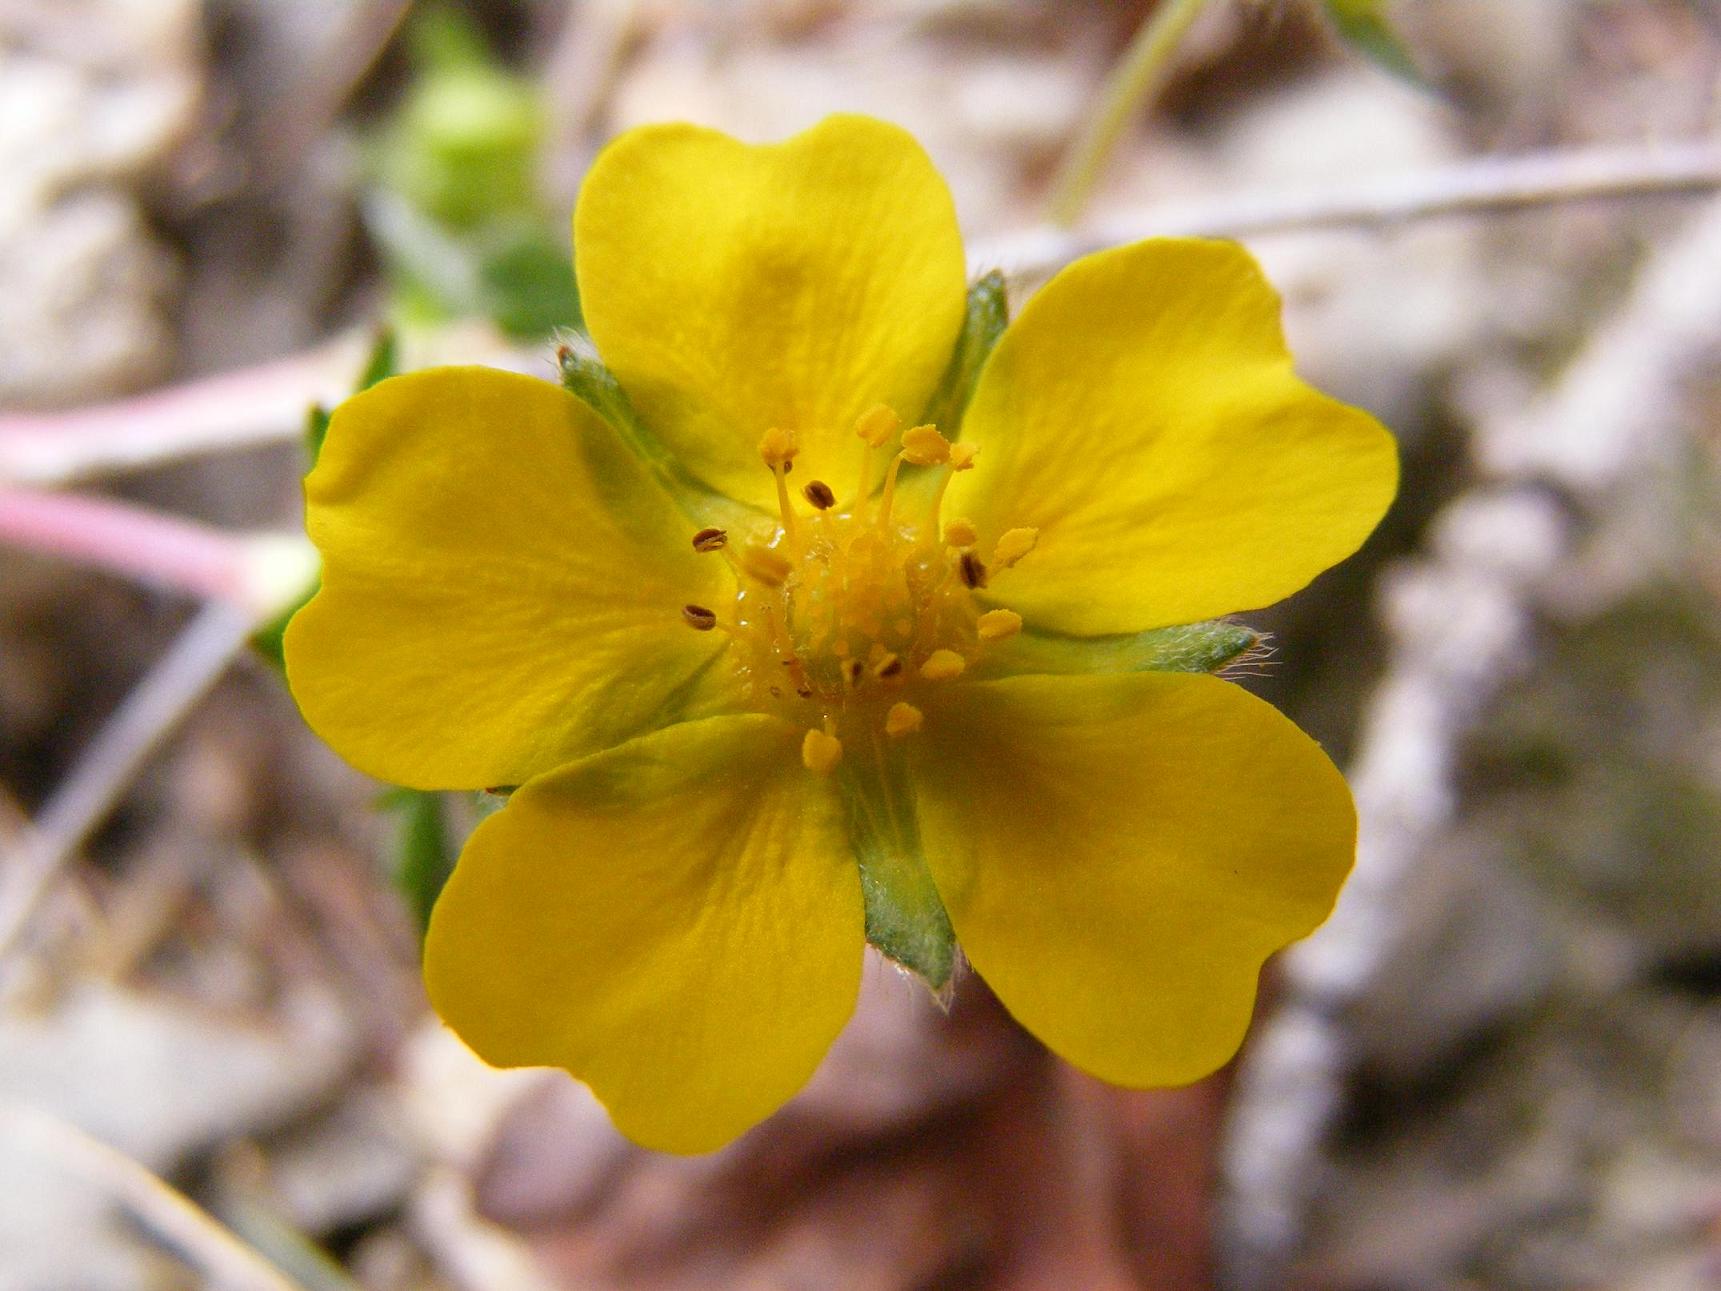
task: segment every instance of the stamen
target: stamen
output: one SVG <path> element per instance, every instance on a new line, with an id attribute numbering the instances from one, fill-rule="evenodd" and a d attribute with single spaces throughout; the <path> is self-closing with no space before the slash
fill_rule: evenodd
<path id="1" fill-rule="evenodd" d="M 720 528 L 708 527 L 698 531 L 692 538 L 692 546 L 695 551 L 703 554 L 718 551 L 727 546 L 728 536 L 726 531 Z"/>
<path id="2" fill-rule="evenodd" d="M 919 730 L 923 724 L 924 716 L 921 710 L 905 702 L 897 702 L 888 710 L 885 721 L 885 731 L 890 737 L 897 738 Z"/>
<path id="3" fill-rule="evenodd" d="M 1014 611 L 1000 608 L 988 611 L 979 616 L 976 626 L 978 636 L 983 641 L 995 641 L 1004 639 L 1019 633 L 1023 626 L 1022 616 Z"/>
<path id="4" fill-rule="evenodd" d="M 959 564 L 961 580 L 965 586 L 971 589 L 981 589 L 987 587 L 988 577 L 987 567 L 973 551 L 966 551 L 962 554 Z"/>
<path id="5" fill-rule="evenodd" d="M 950 521 L 944 528 L 944 539 L 947 544 L 954 547 L 969 547 L 974 545 L 978 537 L 977 529 L 973 522 L 965 518 L 957 518 Z"/>
<path id="6" fill-rule="evenodd" d="M 870 448 L 882 447 L 900 428 L 901 420 L 893 410 L 884 404 L 876 404 L 856 421 L 855 432 Z"/>
<path id="7" fill-rule="evenodd" d="M 904 667 L 903 662 L 897 654 L 887 652 L 873 664 L 872 672 L 874 677 L 883 680 L 900 675 Z"/>
<path id="8" fill-rule="evenodd" d="M 922 466 L 940 465 L 950 460 L 952 446 L 934 426 L 929 424 L 917 426 L 905 432 L 902 437 L 902 457 L 912 464 Z"/>
<path id="9" fill-rule="evenodd" d="M 887 405 L 879 404 L 871 408 L 856 421 L 855 432 L 865 445 L 859 474 L 856 499 L 851 510 L 857 519 L 864 516 L 871 493 L 873 465 L 876 451 L 892 438 L 901 427 L 901 419 Z"/>
<path id="10" fill-rule="evenodd" d="M 950 446 L 949 463 L 953 471 L 964 471 L 972 468 L 979 450 L 979 446 L 971 443 L 955 443 Z"/>
<path id="11" fill-rule="evenodd" d="M 906 453 L 898 453 L 892 460 L 888 469 L 881 499 L 881 507 L 877 525 L 880 530 L 887 528 L 889 524 L 900 468 L 906 457 Z"/>
<path id="12" fill-rule="evenodd" d="M 993 550 L 993 566 L 1000 570 L 1010 568 L 1034 549 L 1037 543 L 1038 531 L 1034 528 L 1023 527 L 1008 530 L 1000 536 Z"/>
<path id="13" fill-rule="evenodd" d="M 769 468 L 775 470 L 791 461 L 798 454 L 798 447 L 793 432 L 774 427 L 766 431 L 759 442 L 758 450 L 762 459 Z"/>
<path id="14" fill-rule="evenodd" d="M 865 663 L 859 659 L 846 659 L 843 665 L 843 673 L 845 682 L 848 688 L 852 689 L 858 684 L 866 669 Z"/>
<path id="15" fill-rule="evenodd" d="M 933 652 L 920 667 L 920 675 L 924 680 L 935 681 L 952 679 L 960 675 L 965 669 L 966 661 L 959 653 L 946 648 L 941 648 Z"/>
<path id="16" fill-rule="evenodd" d="M 843 745 L 835 735 L 823 730 L 809 729 L 804 736 L 801 749 L 801 755 L 804 767 L 818 774 L 829 774 L 841 760 L 843 755 Z"/>
<path id="17" fill-rule="evenodd" d="M 687 625 L 698 631 L 709 631 L 717 626 L 717 615 L 712 610 L 698 605 L 688 604 L 682 608 L 682 616 Z"/>
<path id="18" fill-rule="evenodd" d="M 780 587 L 786 581 L 793 567 L 788 558 L 776 550 L 756 544 L 750 544 L 743 548 L 739 564 L 743 573 L 759 582 L 772 587 Z"/>
<path id="19" fill-rule="evenodd" d="M 950 483 L 956 471 L 971 465 L 976 451 L 971 445 L 947 445 L 948 467 L 939 480 L 928 511 L 928 518 L 923 528 L 922 545 L 929 547 L 936 546 L 942 506 Z M 958 464 L 958 450 L 963 450 L 960 455 L 962 464 Z"/>
<path id="20" fill-rule="evenodd" d="M 792 539 L 795 534 L 795 516 L 789 500 L 786 479 L 799 448 L 792 432 L 774 426 L 766 432 L 759 442 L 759 454 L 772 473 L 776 484 L 782 528 Z"/>
<path id="21" fill-rule="evenodd" d="M 812 480 L 803 489 L 803 494 L 811 505 L 820 511 L 826 511 L 836 504 L 835 494 L 829 485 L 819 480 Z"/>

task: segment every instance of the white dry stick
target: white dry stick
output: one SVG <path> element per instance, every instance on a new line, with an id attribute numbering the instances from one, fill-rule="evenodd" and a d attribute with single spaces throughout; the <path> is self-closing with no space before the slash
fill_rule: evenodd
<path id="1" fill-rule="evenodd" d="M 1573 551 L 1569 510 L 1555 497 L 1561 493 L 1582 510 L 1601 510 L 1613 488 L 1676 452 L 1681 442 L 1680 408 L 1702 374 L 1721 371 L 1721 207 L 1719 202 L 1700 213 L 1644 265 L 1628 298 L 1546 394 L 1509 416 L 1481 418 L 1473 442 L 1484 480 L 1436 521 L 1428 553 L 1389 580 L 1383 604 L 1390 646 L 1385 679 L 1369 705 L 1351 778 L 1362 821 L 1358 863 L 1330 922 L 1282 958 L 1283 998 L 1242 1065 L 1223 1158 L 1229 1284 L 1250 1291 L 1285 1285 L 1322 1172 L 1322 1151 L 1349 1074 L 1348 1007 L 1361 997 L 1399 944 L 1405 887 L 1415 867 L 1455 815 L 1454 769 L 1460 742 L 1506 685 L 1532 665 L 1536 609 Z"/>
<path id="2" fill-rule="evenodd" d="M 60 784 L 0 869 L 0 962 L 4 961 L 58 876 L 91 831 L 106 816 L 149 755 L 197 703 L 245 647 L 259 620 L 251 608 L 217 600 L 209 602 L 109 719 L 70 775 Z"/>
<path id="3" fill-rule="evenodd" d="M 1443 166 L 1294 191 L 1250 192 L 1113 216 L 1074 231 L 1046 226 L 979 244 L 971 249 L 970 264 L 975 273 L 999 268 L 1015 278 L 1040 278 L 1085 254 L 1154 236 L 1248 237 L 1323 228 L 1396 226 L 1413 219 L 1495 212 L 1574 201 L 1711 191 L 1721 187 L 1721 145 L 1709 139 L 1477 158 Z"/>
<path id="4" fill-rule="evenodd" d="M 85 1179 L 120 1202 L 143 1225 L 173 1246 L 203 1274 L 204 1285 L 219 1291 L 301 1291 L 298 1285 L 184 1195 L 135 1160 L 49 1113 L 21 1104 L 0 1104 L 0 1136 L 12 1151 L 24 1152 Z"/>

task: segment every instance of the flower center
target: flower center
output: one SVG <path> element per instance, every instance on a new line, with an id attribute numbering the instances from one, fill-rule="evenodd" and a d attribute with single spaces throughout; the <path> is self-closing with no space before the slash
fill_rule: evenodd
<path id="1" fill-rule="evenodd" d="M 973 593 L 1031 551 L 1037 534 L 1031 529 L 1008 530 L 983 560 L 972 523 L 940 518 L 944 494 L 953 473 L 974 466 L 974 448 L 949 442 L 931 425 L 903 431 L 900 450 L 886 464 L 883 486 L 874 497 L 879 452 L 902 428 L 896 415 L 881 405 L 861 417 L 855 428 L 864 454 L 856 495 L 840 502 L 828 484 L 813 478 L 799 490 L 809 509 L 797 509 L 788 482 L 799 450 L 793 433 L 773 428 L 760 441 L 760 455 L 776 481 L 780 516 L 773 530 L 733 545 L 723 530 L 705 529 L 693 536 L 695 550 L 724 553 L 735 571 L 738 589 L 731 614 L 696 606 L 684 608 L 684 621 L 698 630 L 722 629 L 732 637 L 731 656 L 754 702 L 808 726 L 802 760 L 814 772 L 829 772 L 842 758 L 843 739 L 870 733 L 900 739 L 921 728 L 926 693 L 961 676 L 989 643 L 1020 631 L 1021 617 L 1007 609 L 981 610 Z M 904 464 L 935 470 L 930 501 L 921 496 L 912 507 L 897 492 Z"/>

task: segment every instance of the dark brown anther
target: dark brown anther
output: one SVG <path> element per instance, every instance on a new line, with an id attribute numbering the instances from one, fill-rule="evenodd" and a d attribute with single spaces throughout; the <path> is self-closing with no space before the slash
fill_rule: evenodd
<path id="1" fill-rule="evenodd" d="M 786 476 L 792 473 L 793 467 L 793 459 L 783 461 L 781 468 L 783 476 Z"/>
<path id="2" fill-rule="evenodd" d="M 900 657 L 894 654 L 888 654 L 875 665 L 874 675 L 882 680 L 897 676 L 903 671 L 904 665 Z"/>
<path id="3" fill-rule="evenodd" d="M 682 614 L 684 621 L 691 627 L 699 631 L 710 631 L 717 625 L 717 616 L 713 611 L 704 607 L 690 604 L 683 607 Z"/>
<path id="4" fill-rule="evenodd" d="M 960 575 L 965 586 L 971 589 L 979 589 L 987 586 L 987 571 L 983 562 L 972 552 L 964 552 L 960 560 Z"/>
<path id="5" fill-rule="evenodd" d="M 836 499 L 833 491 L 829 485 L 819 480 L 813 480 L 804 486 L 803 493 L 810 504 L 818 510 L 823 511 L 834 506 Z"/>
<path id="6" fill-rule="evenodd" d="M 858 683 L 865 669 L 863 661 L 859 659 L 850 659 L 844 663 L 844 673 L 850 687 Z"/>
<path id="7" fill-rule="evenodd" d="M 813 690 L 808 686 L 797 686 L 796 691 L 797 695 L 804 699 L 811 698 L 813 694 Z"/>
<path id="8" fill-rule="evenodd" d="M 727 545 L 727 531 L 714 527 L 706 527 L 693 534 L 692 543 L 693 549 L 700 553 L 707 553 L 719 550 Z"/>

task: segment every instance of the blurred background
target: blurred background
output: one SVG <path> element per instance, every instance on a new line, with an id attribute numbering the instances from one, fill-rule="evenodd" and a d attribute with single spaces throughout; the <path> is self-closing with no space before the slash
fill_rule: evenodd
<path id="1" fill-rule="evenodd" d="M 0 0 L 0 1289 L 612 1288 L 1123 1289 L 1709 1288 L 1721 1286 L 1721 92 L 1721 4 L 1693 0 L 1210 0 L 1072 202 L 1061 178 L 1154 3 L 1099 0 Z M 1244 237 L 1282 290 L 1298 365 L 1313 383 L 1376 412 L 1400 437 L 1407 472 L 1398 505 L 1364 552 L 1254 623 L 1277 649 L 1245 682 L 1283 707 L 1348 769 L 1364 816 L 1360 866 L 1333 921 L 1270 968 L 1256 1031 L 1232 1067 L 1187 1090 L 1115 1091 L 1050 1059 L 969 976 L 946 1017 L 911 983 L 872 963 L 858 1016 L 802 1097 L 728 1150 L 696 1160 L 649 1155 L 620 1140 L 584 1089 L 556 1073 L 488 1071 L 434 1021 L 417 980 L 418 929 L 476 808 L 470 801 L 392 791 L 351 773 L 301 725 L 273 663 L 274 630 L 308 585 L 297 494 L 317 411 L 382 373 L 442 361 L 485 361 L 551 377 L 555 334 L 580 322 L 565 233 L 583 169 L 608 136 L 640 122 L 687 118 L 763 141 L 841 108 L 880 114 L 916 132 L 951 181 L 978 269 L 1004 268 L 1018 300 L 1075 251 L 1160 231 Z"/>

